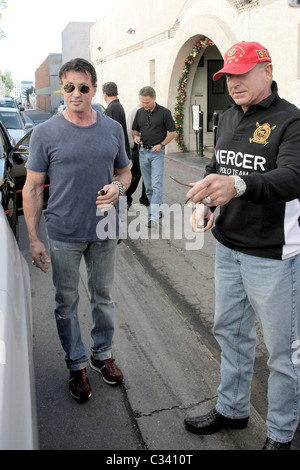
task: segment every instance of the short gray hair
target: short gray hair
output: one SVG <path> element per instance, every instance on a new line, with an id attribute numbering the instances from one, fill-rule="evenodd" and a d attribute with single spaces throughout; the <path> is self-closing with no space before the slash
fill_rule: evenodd
<path id="1" fill-rule="evenodd" d="M 150 86 L 144 86 L 140 91 L 139 96 L 148 96 L 152 98 L 156 97 L 156 93 L 154 89 Z"/>
<path id="2" fill-rule="evenodd" d="M 112 96 L 117 96 L 118 94 L 118 89 L 117 85 L 113 82 L 108 82 L 104 84 L 102 89 L 104 94 L 105 92 L 109 97 Z"/>

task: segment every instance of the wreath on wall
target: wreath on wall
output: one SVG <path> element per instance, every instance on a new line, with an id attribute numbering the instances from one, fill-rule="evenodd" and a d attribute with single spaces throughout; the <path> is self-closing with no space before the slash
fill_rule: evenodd
<path id="1" fill-rule="evenodd" d="M 181 151 L 188 151 L 184 142 L 183 124 L 184 118 L 184 114 L 183 110 L 186 97 L 186 93 L 185 89 L 188 81 L 188 77 L 191 69 L 194 63 L 196 58 L 200 52 L 208 46 L 215 45 L 212 41 L 206 38 L 200 40 L 197 42 L 188 56 L 184 61 L 184 68 L 180 77 L 178 81 L 177 96 L 175 108 L 175 112 L 174 116 L 175 120 L 177 134 L 176 135 L 176 141 Z"/>

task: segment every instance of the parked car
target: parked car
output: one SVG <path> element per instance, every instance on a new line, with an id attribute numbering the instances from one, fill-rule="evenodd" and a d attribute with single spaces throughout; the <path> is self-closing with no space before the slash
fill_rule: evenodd
<path id="1" fill-rule="evenodd" d="M 25 165 L 29 155 L 29 148 L 32 129 L 13 147 L 7 130 L 0 120 L 0 202 L 3 207 L 9 223 L 16 238 L 18 239 L 18 216 L 23 214 L 22 203 L 22 191 L 26 177 L 26 170 Z M 44 195 L 45 207 L 49 196 L 49 181 L 47 177 Z"/>
<path id="2" fill-rule="evenodd" d="M 92 108 L 100 112 L 100 113 L 104 113 L 105 111 L 105 109 L 103 105 L 95 103 L 92 103 Z M 55 114 L 59 114 L 59 113 L 63 112 L 67 105 L 63 104 L 59 106 L 56 111 Z"/>
<path id="3" fill-rule="evenodd" d="M 0 280 L 0 450 L 38 450 L 38 432 L 36 398 L 34 375 L 33 352 L 32 315 L 30 280 L 28 266 L 20 251 L 18 245 L 9 224 L 3 208 L 0 203 L 0 257 L 1 261 Z"/>
<path id="4" fill-rule="evenodd" d="M 105 109 L 103 105 L 95 103 L 92 103 L 92 108 L 102 113 L 106 112 L 105 111 Z"/>
<path id="5" fill-rule="evenodd" d="M 19 105 L 16 99 L 11 97 L 0 97 L 0 107 L 18 108 L 20 111 L 24 111 L 25 108 L 21 105 Z"/>
<path id="6" fill-rule="evenodd" d="M 38 450 L 38 428 L 33 359 L 32 309 L 30 280 L 28 266 L 19 249 L 16 237 L 18 224 L 18 216 L 22 211 L 22 191 L 26 176 L 25 164 L 29 154 L 30 141 L 32 130 L 23 137 L 17 145 L 13 148 L 8 132 L 0 120 L 0 257 L 1 261 L 0 280 L 0 450 Z M 45 193 L 45 205 L 48 198 L 48 184 Z"/>
<path id="7" fill-rule="evenodd" d="M 19 110 L 16 108 L 0 107 L 0 119 L 3 123 L 10 135 L 11 136 L 13 145 L 14 145 L 33 127 L 33 123 L 26 123 L 24 119 Z"/>

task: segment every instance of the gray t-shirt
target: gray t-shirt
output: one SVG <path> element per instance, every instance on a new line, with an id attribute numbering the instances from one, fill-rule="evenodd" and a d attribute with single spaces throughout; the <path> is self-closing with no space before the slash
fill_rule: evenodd
<path id="1" fill-rule="evenodd" d="M 103 217 L 97 209 L 96 204 L 98 193 L 106 184 L 110 184 L 113 179 L 114 168 L 122 169 L 130 164 L 126 154 L 123 129 L 119 123 L 101 113 L 97 113 L 97 122 L 87 127 L 78 126 L 65 119 L 62 114 L 54 116 L 34 129 L 30 144 L 30 154 L 26 167 L 31 170 L 39 172 L 47 172 L 50 180 L 50 195 L 45 215 L 48 235 L 55 240 L 70 242 L 81 242 L 98 241 L 107 237 L 99 236 L 97 232 L 97 226 L 100 221 L 103 227 Z"/>

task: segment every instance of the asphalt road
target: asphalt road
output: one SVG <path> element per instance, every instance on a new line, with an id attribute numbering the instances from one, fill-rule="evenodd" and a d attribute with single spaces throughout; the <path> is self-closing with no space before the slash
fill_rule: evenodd
<path id="1" fill-rule="evenodd" d="M 196 436 L 184 430 L 183 417 L 197 415 L 210 411 L 216 400 L 216 392 L 219 381 L 219 350 L 212 334 L 214 303 L 214 239 L 210 233 L 197 240 L 191 240 L 188 231 L 182 236 L 178 236 L 179 226 L 168 234 L 167 211 L 161 222 L 160 236 L 142 239 L 125 238 L 118 247 L 115 283 L 113 295 L 116 307 L 115 322 L 116 327 L 113 352 L 118 364 L 123 370 L 125 378 L 123 386 L 112 387 L 105 384 L 96 372 L 88 370 L 93 392 L 92 400 L 81 406 L 69 396 L 67 383 L 68 373 L 64 363 L 64 354 L 58 340 L 53 313 L 54 303 L 54 291 L 51 280 L 51 271 L 45 275 L 31 265 L 24 217 L 20 218 L 20 247 L 30 266 L 33 310 L 34 352 L 40 443 L 41 450 L 91 450 L 116 451 L 177 451 L 197 455 L 198 450 L 261 450 L 266 432 L 264 421 L 267 405 L 266 390 L 267 374 L 265 347 L 259 328 L 250 422 L 246 430 L 223 432 L 208 436 Z M 201 177 L 206 159 L 193 154 L 175 154 L 166 156 L 164 183 L 164 201 L 168 206 L 179 205 L 185 200 L 186 188 L 173 182 L 170 175 L 187 182 Z M 85 344 L 89 349 L 91 320 L 84 265 L 82 263 L 80 285 L 80 321 Z M 128 213 L 128 226 L 133 234 L 137 232 L 137 224 L 141 232 L 147 220 L 146 208 L 135 205 Z M 134 195 L 134 203 L 138 202 L 140 187 Z M 45 240 L 45 230 L 42 224 L 41 237 Z M 298 436 L 295 441 L 297 449 Z"/>

